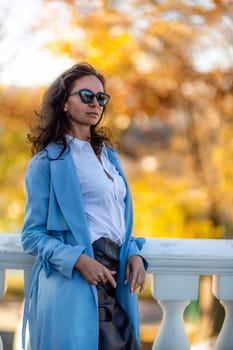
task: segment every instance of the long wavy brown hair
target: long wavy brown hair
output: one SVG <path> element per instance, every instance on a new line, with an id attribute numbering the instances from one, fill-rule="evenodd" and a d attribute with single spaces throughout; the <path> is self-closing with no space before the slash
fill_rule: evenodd
<path id="1" fill-rule="evenodd" d="M 45 93 L 42 102 L 40 112 L 35 112 L 38 120 L 36 125 L 32 128 L 30 133 L 27 136 L 28 140 L 31 144 L 31 150 L 33 155 L 44 149 L 48 144 L 52 142 L 63 145 L 61 155 L 69 147 L 66 139 L 66 134 L 71 132 L 74 136 L 74 131 L 70 120 L 64 111 L 64 106 L 74 85 L 75 81 L 84 76 L 93 75 L 99 79 L 105 91 L 105 79 L 103 75 L 97 71 L 94 67 L 87 63 L 79 63 L 62 73 L 50 86 Z M 105 110 L 105 106 L 102 115 L 100 119 L 96 125 L 91 126 L 91 137 L 90 142 L 96 154 L 100 154 L 103 143 L 104 142 L 112 147 L 111 134 L 109 129 L 105 127 L 98 127 L 98 125 L 102 119 L 103 114 Z"/>

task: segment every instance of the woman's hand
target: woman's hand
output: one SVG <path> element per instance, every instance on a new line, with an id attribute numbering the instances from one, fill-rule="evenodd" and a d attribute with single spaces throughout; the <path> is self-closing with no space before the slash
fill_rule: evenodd
<path id="1" fill-rule="evenodd" d="M 80 271 L 80 272 L 87 281 L 92 284 L 96 285 L 100 282 L 106 283 L 108 281 L 112 286 L 112 287 L 116 288 L 116 282 L 113 276 L 116 272 L 117 271 L 112 271 L 107 268 L 96 260 L 92 258 L 85 254 L 81 254 L 75 265 L 75 268 Z"/>
<path id="2" fill-rule="evenodd" d="M 143 261 L 140 255 L 132 255 L 128 260 L 126 268 L 126 276 L 125 283 L 131 282 L 130 283 L 130 293 L 133 293 L 139 286 L 140 288 L 140 293 L 142 293 L 144 289 L 145 281 L 145 271 Z"/>

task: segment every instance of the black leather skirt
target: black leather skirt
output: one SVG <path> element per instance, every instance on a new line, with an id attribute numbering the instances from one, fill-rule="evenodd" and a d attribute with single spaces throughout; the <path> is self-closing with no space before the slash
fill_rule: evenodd
<path id="1" fill-rule="evenodd" d="M 127 314 L 116 300 L 115 293 L 115 289 L 111 286 L 109 282 L 103 283 L 101 282 L 97 284 L 99 316 L 99 350 L 139 350 L 139 346 L 136 339 Z M 119 259 L 118 260 L 119 252 L 119 247 L 115 243 L 108 239 L 104 238 L 101 238 L 93 243 L 94 256 L 96 260 L 105 265 L 108 269 L 118 271 Z"/>

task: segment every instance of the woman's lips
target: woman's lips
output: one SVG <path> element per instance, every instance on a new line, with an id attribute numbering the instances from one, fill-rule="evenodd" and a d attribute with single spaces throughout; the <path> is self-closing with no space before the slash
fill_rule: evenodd
<path id="1" fill-rule="evenodd" d="M 98 118 L 99 116 L 100 115 L 96 112 L 87 112 L 86 115 L 94 118 Z"/>

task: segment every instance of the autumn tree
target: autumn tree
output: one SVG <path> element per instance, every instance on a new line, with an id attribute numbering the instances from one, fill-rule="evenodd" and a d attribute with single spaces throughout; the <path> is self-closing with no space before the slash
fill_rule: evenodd
<path id="1" fill-rule="evenodd" d="M 169 168 L 172 156 L 180 165 L 181 176 L 190 177 L 190 188 L 198 189 L 207 204 L 205 217 L 210 223 L 208 237 L 230 236 L 232 224 L 229 210 L 225 210 L 233 197 L 225 192 L 226 175 L 221 171 L 227 167 L 229 172 L 231 168 L 230 162 L 223 167 L 220 158 L 220 149 L 224 149 L 222 142 L 226 142 L 232 117 L 231 113 L 232 109 L 232 36 L 233 28 L 232 19 L 233 5 L 227 1 L 213 1 L 207 8 L 196 4 L 196 2 L 150 1 L 145 5 L 145 1 L 136 0 L 122 4 L 116 1 L 104 1 L 85 3 L 81 1 L 44 1 L 48 14 L 53 9 L 54 20 L 51 28 L 45 16 L 43 20 L 56 35 L 56 39 L 47 45 L 54 53 L 67 55 L 76 61 L 87 60 L 97 66 L 108 78 L 108 88 L 114 99 L 109 112 L 109 123 L 114 130 L 114 134 L 121 137 L 123 151 L 136 159 L 150 153 L 162 158 L 163 169 Z M 157 134 L 151 131 L 151 123 L 156 120 L 161 121 L 172 135 L 163 151 L 158 152 Z M 214 45 L 215 50 L 209 59 L 213 59 L 213 54 L 226 57 L 224 65 L 203 72 L 198 64 Z M 145 125 L 149 128 L 150 134 L 148 138 L 142 135 L 141 142 L 135 142 Z M 137 122 L 142 126 L 136 132 L 134 127 Z M 203 232 L 194 232 L 192 236 L 202 236 Z M 59 27 L 61 20 L 63 25 Z"/>

